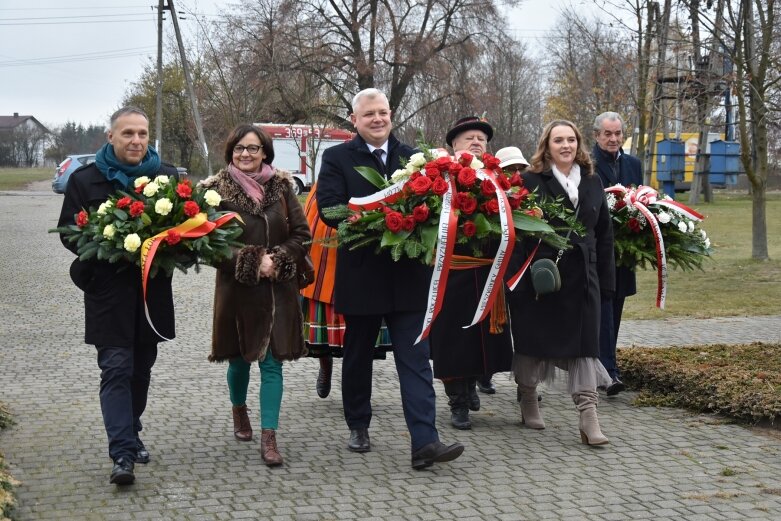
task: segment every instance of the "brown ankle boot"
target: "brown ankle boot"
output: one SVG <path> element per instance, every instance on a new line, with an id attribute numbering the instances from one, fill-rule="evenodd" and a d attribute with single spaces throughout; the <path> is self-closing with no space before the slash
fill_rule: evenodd
<path id="1" fill-rule="evenodd" d="M 241 441 L 251 441 L 253 434 L 250 419 L 249 421 L 247 406 L 246 404 L 239 406 L 233 406 L 232 410 L 233 416 L 234 434 L 235 438 Z"/>
<path id="2" fill-rule="evenodd" d="M 262 429 L 261 434 L 261 453 L 264 463 L 268 466 L 277 466 L 282 465 L 283 459 L 278 450 L 275 435 L 275 430 L 271 429 Z"/>

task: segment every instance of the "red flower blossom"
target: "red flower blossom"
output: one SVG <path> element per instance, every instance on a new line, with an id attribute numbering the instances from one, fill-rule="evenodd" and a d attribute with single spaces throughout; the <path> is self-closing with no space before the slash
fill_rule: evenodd
<path id="1" fill-rule="evenodd" d="M 132 217 L 137 217 L 144 213 L 145 207 L 144 203 L 141 201 L 135 201 L 130 205 L 129 212 Z"/>
<path id="2" fill-rule="evenodd" d="M 467 152 L 462 152 L 460 156 L 458 161 L 461 165 L 465 166 L 469 166 L 472 162 L 474 158 L 474 156 L 473 155 Z"/>
<path id="3" fill-rule="evenodd" d="M 500 161 L 495 157 L 490 154 L 486 153 L 483 156 L 482 161 L 486 169 L 494 170 L 499 168 Z"/>
<path id="4" fill-rule="evenodd" d="M 441 174 L 439 169 L 435 166 L 426 166 L 425 168 L 425 172 L 426 176 L 427 176 L 433 180 L 434 179 L 441 177 Z"/>
<path id="5" fill-rule="evenodd" d="M 462 230 L 463 234 L 467 237 L 471 237 L 475 234 L 476 230 L 476 228 L 475 224 L 471 221 L 465 221 L 462 226 Z"/>
<path id="6" fill-rule="evenodd" d="M 116 207 L 120 209 L 127 207 L 131 204 L 132 200 L 130 197 L 125 196 L 117 200 Z"/>
<path id="7" fill-rule="evenodd" d="M 422 176 L 422 174 L 418 171 L 414 172 L 410 175 L 409 181 L 413 181 L 418 178 Z"/>
<path id="8" fill-rule="evenodd" d="M 86 211 L 82 210 L 77 214 L 76 221 L 76 225 L 81 228 L 85 227 L 89 222 L 88 214 Z"/>
<path id="9" fill-rule="evenodd" d="M 495 198 L 484 203 L 483 207 L 486 214 L 490 215 L 499 213 L 499 205 L 498 200 Z"/>
<path id="10" fill-rule="evenodd" d="M 360 212 L 355 212 L 346 218 L 347 223 L 355 223 L 359 221 L 362 217 L 364 215 Z"/>
<path id="11" fill-rule="evenodd" d="M 450 167 L 451 162 L 451 158 L 447 156 L 437 158 L 433 163 L 434 163 L 440 171 L 447 171 Z M 428 167 L 431 163 L 431 162 L 426 165 Z M 452 168 L 450 171 L 452 172 Z"/>
<path id="12" fill-rule="evenodd" d="M 408 182 L 408 185 L 413 192 L 417 195 L 423 195 L 427 193 L 432 187 L 432 183 L 431 179 L 425 176 L 421 176 L 417 178 Z"/>
<path id="13" fill-rule="evenodd" d="M 424 203 L 413 208 L 413 212 L 412 215 L 416 222 L 423 222 L 428 219 L 429 213 L 429 207 Z"/>
<path id="14" fill-rule="evenodd" d="M 437 195 L 442 195 L 446 193 L 449 187 L 449 183 L 442 178 L 442 177 L 438 177 L 433 180 L 432 186 L 432 191 Z"/>
<path id="15" fill-rule="evenodd" d="M 393 211 L 385 214 L 385 223 L 387 227 L 391 232 L 395 233 L 399 232 L 402 228 L 403 222 L 403 218 L 402 214 L 398 212 Z"/>
<path id="16" fill-rule="evenodd" d="M 614 206 L 614 210 L 617 211 L 625 207 L 626 206 L 626 202 L 622 199 L 618 199 L 615 204 Z"/>
<path id="17" fill-rule="evenodd" d="M 404 216 L 402 222 L 402 226 L 403 230 L 407 231 L 411 231 L 414 229 L 415 225 L 415 220 L 413 216 L 411 215 L 406 215 L 408 216 Z"/>
<path id="18" fill-rule="evenodd" d="M 141 194 L 145 185 L 141 185 L 141 186 L 135 188 L 135 193 Z"/>
<path id="19" fill-rule="evenodd" d="M 167 237 L 166 235 L 165 240 L 167 244 L 172 246 L 180 242 L 181 238 L 181 234 L 179 232 L 172 230 L 168 230 L 167 233 Z"/>
<path id="20" fill-rule="evenodd" d="M 510 182 L 511 186 L 523 186 L 523 180 L 519 172 L 515 172 L 510 178 Z"/>
<path id="21" fill-rule="evenodd" d="M 506 191 L 510 189 L 512 185 L 511 184 L 510 180 L 507 176 L 503 175 L 498 175 L 497 177 L 497 181 L 501 188 Z"/>
<path id="22" fill-rule="evenodd" d="M 458 175 L 464 167 L 460 164 L 455 162 L 451 162 L 448 170 L 451 175 Z"/>
<path id="23" fill-rule="evenodd" d="M 457 201 L 457 206 L 463 213 L 468 215 L 473 213 L 477 208 L 477 201 L 471 194 L 464 192 L 459 192 L 456 197 Z"/>
<path id="24" fill-rule="evenodd" d="M 528 191 L 523 192 L 517 192 L 513 194 L 508 195 L 508 199 L 510 207 L 514 210 L 519 208 L 524 200 L 528 196 Z"/>
<path id="25" fill-rule="evenodd" d="M 198 205 L 195 201 L 186 201 L 183 208 L 185 215 L 189 217 L 193 217 L 199 213 L 200 209 Z M 179 189 L 177 186 L 177 192 Z"/>
<path id="26" fill-rule="evenodd" d="M 461 186 L 465 188 L 469 188 L 473 186 L 477 180 L 476 173 L 472 168 L 465 167 L 460 170 L 457 177 L 458 182 Z"/>
<path id="27" fill-rule="evenodd" d="M 494 184 L 488 179 L 484 179 L 481 183 L 480 187 L 483 195 L 488 196 L 495 194 L 496 188 Z"/>
<path id="28" fill-rule="evenodd" d="M 181 197 L 187 199 L 191 197 L 192 193 L 192 189 L 190 185 L 184 182 L 180 182 L 176 188 L 176 193 Z"/>
<path id="29" fill-rule="evenodd" d="M 637 233 L 641 232 L 642 228 L 640 221 L 636 218 L 632 217 L 627 221 L 627 225 L 632 232 Z"/>

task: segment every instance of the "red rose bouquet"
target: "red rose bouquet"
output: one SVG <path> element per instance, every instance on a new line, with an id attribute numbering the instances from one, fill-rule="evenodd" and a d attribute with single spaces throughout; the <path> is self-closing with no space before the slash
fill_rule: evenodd
<path id="1" fill-rule="evenodd" d="M 567 248 L 566 241 L 542 216 L 562 218 L 569 226 L 579 229 L 574 216 L 558 201 L 540 201 L 524 187 L 520 174 L 506 175 L 499 167 L 499 161 L 488 153 L 479 160 L 466 152 L 454 159 L 443 150 L 425 149 L 409 158 L 404 168 L 396 171 L 389 182 L 373 169 L 364 166 L 355 168 L 380 190 L 376 195 L 352 200 L 349 205 L 323 209 L 326 216 L 344 219 L 338 229 L 338 242 L 353 249 L 373 245 L 379 250 L 389 250 L 395 261 L 404 256 L 433 265 L 438 239 L 446 229 L 442 224 L 443 203 L 447 200 L 449 214 L 454 216 L 448 231 L 455 232 L 455 244 L 466 245 L 474 257 L 492 256 L 487 244 L 500 238 L 507 230 L 503 227 L 499 196 L 501 192 L 508 224 L 527 236 L 537 237 L 557 248 Z"/>
<path id="2" fill-rule="evenodd" d="M 114 263 L 122 261 L 138 264 L 142 269 L 144 278 L 153 277 L 160 268 L 170 276 L 176 268 L 184 271 L 201 263 L 212 265 L 232 256 L 232 248 L 242 246 L 237 238 L 242 232 L 235 213 L 217 211 L 221 198 L 217 192 L 193 187 L 189 179 L 178 181 L 172 177 L 162 175 L 154 178 L 140 177 L 135 180 L 133 191 L 118 191 L 97 208 L 83 209 L 75 217 L 75 224 L 51 230 L 63 234 L 70 243 L 75 243 L 81 260 L 96 259 Z"/>

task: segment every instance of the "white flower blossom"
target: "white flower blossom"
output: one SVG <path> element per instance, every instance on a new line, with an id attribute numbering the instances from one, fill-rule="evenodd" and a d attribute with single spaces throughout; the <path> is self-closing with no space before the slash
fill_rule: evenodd
<path id="1" fill-rule="evenodd" d="M 113 205 L 112 201 L 108 200 L 103 203 L 101 203 L 97 211 L 98 215 L 104 215 L 106 214 L 108 209 L 112 207 Z"/>
<path id="2" fill-rule="evenodd" d="M 115 226 L 111 224 L 109 224 L 104 227 L 102 234 L 104 237 L 110 239 L 114 237 L 116 230 Z"/>
<path id="3" fill-rule="evenodd" d="M 150 182 L 150 178 L 146 176 L 142 176 L 135 179 L 134 183 L 134 187 L 137 188 L 140 186 L 147 184 Z"/>
<path id="4" fill-rule="evenodd" d="M 679 231 L 683 233 L 687 233 L 688 231 L 688 227 L 685 221 L 679 221 L 677 226 L 678 226 Z"/>
<path id="5" fill-rule="evenodd" d="M 693 221 L 688 221 L 687 225 L 688 227 L 688 232 L 690 233 L 694 231 L 695 226 Z"/>
<path id="6" fill-rule="evenodd" d="M 204 198 L 205 202 L 210 206 L 215 207 L 219 205 L 221 201 L 221 196 L 214 190 L 210 190 L 205 191 Z"/>
<path id="7" fill-rule="evenodd" d="M 168 184 L 170 180 L 168 176 L 162 175 L 158 175 L 153 181 L 159 185 L 164 186 Z"/>
<path id="8" fill-rule="evenodd" d="M 671 220 L 671 215 L 666 212 L 662 211 L 657 214 L 657 219 L 660 223 L 665 224 L 669 223 Z"/>
<path id="9" fill-rule="evenodd" d="M 420 168 L 426 164 L 426 160 L 424 155 L 421 151 L 412 155 L 409 159 L 408 164 L 411 164 Z"/>
<path id="10" fill-rule="evenodd" d="M 127 236 L 124 241 L 124 248 L 129 252 L 136 252 L 141 245 L 141 240 L 138 234 L 133 233 Z"/>
<path id="11" fill-rule="evenodd" d="M 480 160 L 475 157 L 474 157 L 470 165 L 471 168 L 475 170 L 482 169 L 484 168 L 484 164 Z"/>
<path id="12" fill-rule="evenodd" d="M 155 212 L 160 215 L 164 216 L 169 214 L 173 207 L 173 203 L 167 198 L 160 198 L 155 204 Z"/>
<path id="13" fill-rule="evenodd" d="M 151 182 L 145 185 L 142 193 L 147 197 L 151 197 L 155 195 L 158 191 L 160 187 L 157 183 L 153 182 Z"/>
<path id="14" fill-rule="evenodd" d="M 405 169 L 398 169 L 392 174 L 390 179 L 392 183 L 396 183 L 401 182 L 408 180 L 410 176 L 410 172 Z"/>
<path id="15" fill-rule="evenodd" d="M 449 153 L 446 149 L 442 148 L 438 148 L 436 149 L 432 149 L 431 151 L 434 158 L 445 157 L 450 157 Z"/>
<path id="16" fill-rule="evenodd" d="M 614 194 L 610 193 L 609 192 L 606 196 L 608 207 L 611 212 L 614 208 L 616 203 L 616 198 Z"/>
<path id="17" fill-rule="evenodd" d="M 707 235 L 704 229 L 699 229 L 701 236 L 703 239 L 707 239 Z"/>
<path id="18" fill-rule="evenodd" d="M 405 165 L 405 169 L 408 174 L 412 174 L 412 173 L 420 171 L 419 167 L 410 162 L 409 162 Z"/>
<path id="19" fill-rule="evenodd" d="M 705 238 L 704 243 L 706 249 L 709 249 L 711 244 L 711 242 L 709 238 Z"/>

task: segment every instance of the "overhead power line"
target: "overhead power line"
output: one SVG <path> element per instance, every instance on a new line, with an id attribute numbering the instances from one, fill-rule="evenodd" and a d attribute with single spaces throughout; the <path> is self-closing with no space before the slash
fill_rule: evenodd
<path id="1" fill-rule="evenodd" d="M 0 61 L 0 68 L 7 67 L 55 64 L 73 62 L 92 61 L 118 58 L 136 56 L 147 51 L 151 51 L 154 47 L 138 47 L 133 48 L 78 54 L 25 59 L 15 59 Z"/>

